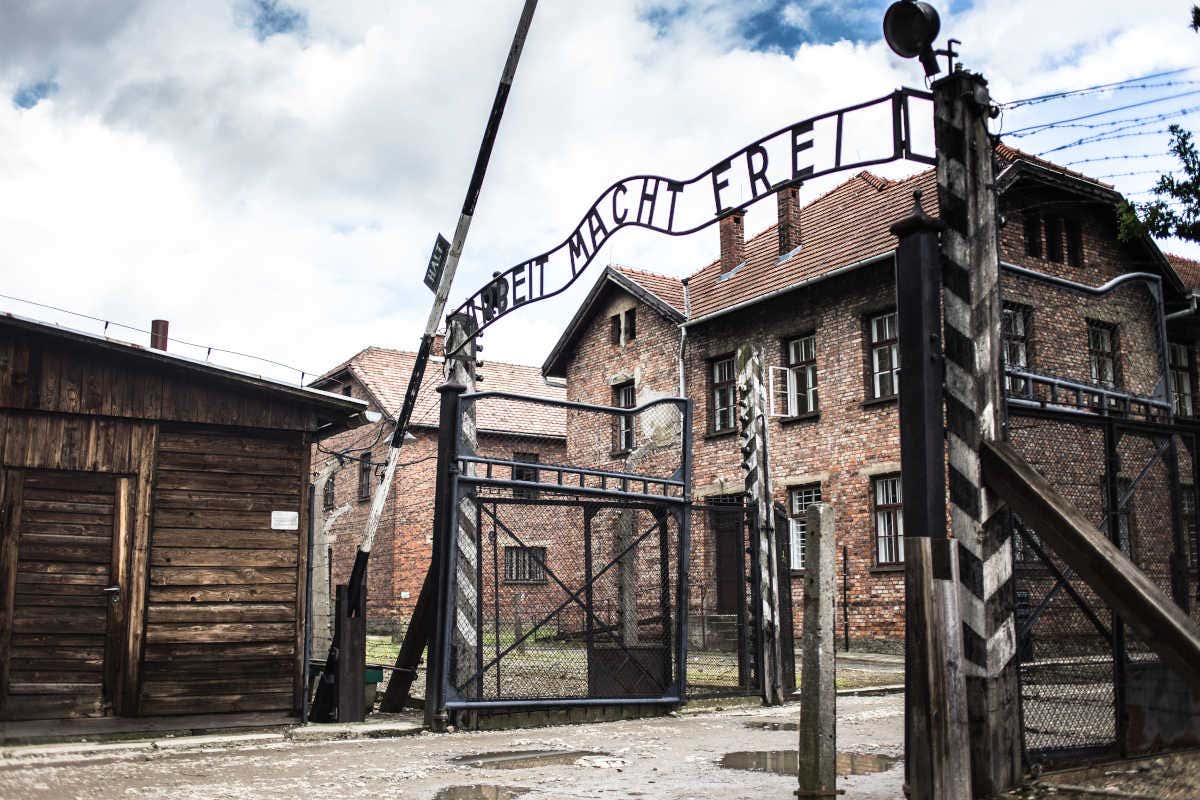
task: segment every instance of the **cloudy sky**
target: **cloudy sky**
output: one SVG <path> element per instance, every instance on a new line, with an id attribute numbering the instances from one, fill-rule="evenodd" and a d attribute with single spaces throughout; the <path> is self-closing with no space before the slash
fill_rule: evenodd
<path id="1" fill-rule="evenodd" d="M 414 349 L 432 298 L 420 279 L 435 234 L 451 235 L 521 0 L 208 0 L 196 4 L 148 0 L 47 0 L 0 3 L 0 292 L 138 327 L 166 317 L 178 339 L 254 354 L 319 373 L 368 344 Z M 759 136 L 808 116 L 923 82 L 919 65 L 893 57 L 879 35 L 885 0 L 604 0 L 541 0 L 451 299 L 465 298 L 493 273 L 560 243 L 592 200 L 616 178 L 646 172 L 689 178 Z M 960 39 L 963 62 L 988 76 L 996 100 L 1005 101 L 1196 66 L 1200 37 L 1188 28 L 1190 3 L 1179 0 L 939 0 L 944 34 Z M 1004 114 L 1004 130 L 1176 95 L 1166 100 L 1080 123 L 1130 118 L 1138 135 L 1067 148 L 1050 156 L 1063 162 L 1108 157 L 1075 167 L 1101 175 L 1167 168 L 1165 126 L 1175 120 L 1195 128 L 1197 115 L 1146 120 L 1200 106 L 1199 70 L 1145 81 L 1151 86 L 1026 106 Z M 515 314 L 488 330 L 488 358 L 540 364 L 594 277 L 586 274 L 572 292 Z M 624 230 L 602 250 L 591 272 L 611 261 L 683 276 L 717 253 L 716 228 L 680 239 Z M 1008 141 L 1033 153 L 1111 128 L 1057 128 Z M 97 332 L 103 324 L 2 299 L 0 309 Z M 212 359 L 295 381 L 299 375 L 215 352 Z M 1153 174 L 1107 177 L 1127 194 L 1146 190 Z M 772 203 L 761 203 L 747 218 L 751 234 L 771 222 Z M 803 188 L 810 198 L 831 186 L 829 178 Z M 878 171 L 897 176 L 915 168 L 896 163 Z M 1168 249 L 1197 256 L 1197 248 L 1165 242 Z M 141 334 L 110 327 L 109 333 L 142 341 Z"/>

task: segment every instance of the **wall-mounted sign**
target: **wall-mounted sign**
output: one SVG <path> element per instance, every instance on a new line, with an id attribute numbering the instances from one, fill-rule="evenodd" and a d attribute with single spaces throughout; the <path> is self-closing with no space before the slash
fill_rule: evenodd
<path id="1" fill-rule="evenodd" d="M 615 182 L 596 200 L 564 242 L 499 274 L 457 308 L 455 314 L 472 317 L 477 334 L 506 314 L 522 306 L 559 294 L 572 284 L 611 236 L 624 227 L 636 226 L 675 236 L 690 234 L 708 226 L 733 211 L 743 209 L 786 186 L 840 171 L 903 159 L 935 165 L 935 157 L 913 151 L 914 137 L 932 142 L 932 114 L 912 114 L 910 107 L 912 99 L 932 104 L 932 94 L 904 88 L 877 99 L 803 120 L 755 141 L 691 179 L 681 181 L 654 175 L 637 175 Z"/>
<path id="2" fill-rule="evenodd" d="M 429 260 L 424 278 L 424 282 L 427 287 L 436 292 L 439 283 L 447 260 L 450 244 L 442 235 L 438 234 Z"/>
<path id="3" fill-rule="evenodd" d="M 276 530 L 295 531 L 299 529 L 299 513 L 295 511 L 285 511 L 277 510 L 271 512 L 271 526 L 272 530 Z"/>

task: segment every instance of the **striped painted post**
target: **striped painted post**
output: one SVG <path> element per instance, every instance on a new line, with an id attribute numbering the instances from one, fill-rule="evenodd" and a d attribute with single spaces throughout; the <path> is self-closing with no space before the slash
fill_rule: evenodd
<path id="1" fill-rule="evenodd" d="M 997 204 L 993 178 L 992 144 L 987 131 L 990 102 L 986 81 L 980 75 L 959 71 L 933 84 L 939 213 L 942 224 L 945 382 L 950 530 L 958 545 L 964 666 L 971 745 L 972 785 L 975 796 L 989 796 L 1014 786 L 1020 779 L 1021 737 L 1017 678 L 1011 542 L 996 499 L 983 487 L 980 469 L 980 443 L 1001 438 L 1002 382 Z"/>
<path id="2" fill-rule="evenodd" d="M 751 541 L 757 555 L 760 604 L 759 665 L 763 683 L 764 701 L 769 704 L 780 704 L 784 702 L 782 683 L 779 607 L 779 569 L 775 539 L 773 507 L 769 474 L 766 394 L 761 353 L 750 345 L 742 345 L 737 350 L 735 364 L 737 374 L 738 422 L 747 501 L 752 527 Z"/>

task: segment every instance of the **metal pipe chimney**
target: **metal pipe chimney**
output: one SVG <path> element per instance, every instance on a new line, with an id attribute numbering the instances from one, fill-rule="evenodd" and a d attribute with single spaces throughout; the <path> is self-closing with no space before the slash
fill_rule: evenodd
<path id="1" fill-rule="evenodd" d="M 168 330 L 169 324 L 168 320 L 157 319 L 152 320 L 150 347 L 164 351 L 168 350 Z"/>

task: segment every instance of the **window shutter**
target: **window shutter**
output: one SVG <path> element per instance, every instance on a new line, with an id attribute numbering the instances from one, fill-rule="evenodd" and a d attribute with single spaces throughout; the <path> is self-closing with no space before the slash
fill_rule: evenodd
<path id="1" fill-rule="evenodd" d="M 615 315 L 610 318 L 610 340 L 611 344 L 620 344 L 621 340 L 621 319 L 620 315 Z"/>
<path id="2" fill-rule="evenodd" d="M 795 402 L 795 393 L 794 376 L 790 368 L 779 366 L 768 366 L 768 405 L 770 417 L 785 417 L 794 416 Z"/>

